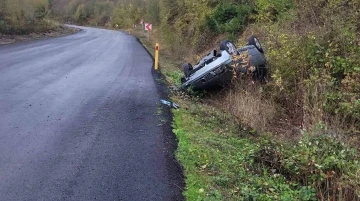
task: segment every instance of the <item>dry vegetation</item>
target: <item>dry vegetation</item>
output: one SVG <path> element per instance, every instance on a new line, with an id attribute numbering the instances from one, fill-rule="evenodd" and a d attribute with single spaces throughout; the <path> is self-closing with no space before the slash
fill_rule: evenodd
<path id="1" fill-rule="evenodd" d="M 264 131 L 269 130 L 269 128 L 273 127 L 272 122 L 273 124 L 276 112 L 274 103 L 268 100 L 264 99 L 260 90 L 257 88 L 262 86 L 249 86 L 252 81 L 246 80 L 246 81 L 242 80 L 237 82 L 234 87 L 228 92 L 222 100 L 224 100 L 226 104 L 225 103 L 223 107 L 237 118 L 243 121 L 244 124 L 248 125 L 253 128 L 259 129 Z"/>

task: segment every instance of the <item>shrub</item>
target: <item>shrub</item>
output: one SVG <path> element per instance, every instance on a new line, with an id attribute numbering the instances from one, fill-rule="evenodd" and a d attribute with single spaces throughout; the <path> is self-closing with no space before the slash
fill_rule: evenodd
<path id="1" fill-rule="evenodd" d="M 266 0 L 257 0 L 255 4 L 255 10 L 257 14 L 255 18 L 260 21 L 266 21 L 264 22 L 274 21 L 279 20 L 277 19 L 285 14 L 292 6 L 292 0 L 274 0 L 270 1 Z"/>
<path id="2" fill-rule="evenodd" d="M 2 20 L 0 20 L 0 33 L 7 33 L 9 29 L 9 27 L 6 21 Z"/>
<path id="3" fill-rule="evenodd" d="M 298 143 L 291 145 L 282 145 L 269 141 L 262 145 L 264 148 L 260 150 L 255 154 L 254 161 L 260 165 L 258 171 L 262 171 L 262 168 L 266 168 L 266 173 L 273 175 L 282 175 L 291 182 L 299 183 L 302 186 L 316 189 L 316 195 L 319 200 L 358 200 L 359 168 L 359 158 L 357 150 L 346 145 L 325 133 L 320 135 L 304 135 Z M 307 201 L 312 199 L 303 199 Z"/>
<path id="4" fill-rule="evenodd" d="M 308 0 L 302 1 L 295 1 L 289 7 L 287 1 L 266 1 L 258 0 L 256 4 L 258 13 L 257 19 L 263 24 L 254 25 L 260 27 L 266 40 L 266 55 L 269 59 L 269 65 L 272 70 L 272 81 L 264 90 L 269 91 L 267 99 L 276 100 L 278 115 L 277 119 L 285 120 L 287 124 L 306 129 L 312 127 L 318 123 L 323 122 L 331 127 L 351 133 L 359 133 L 360 129 L 359 93 L 360 63 L 359 31 L 360 27 L 355 21 L 360 5 L 357 1 L 350 1 L 345 4 L 335 0 L 331 0 L 327 3 L 321 0 L 312 1 Z M 259 7 L 268 8 L 270 4 L 278 10 L 282 11 L 284 16 L 293 15 L 294 17 L 285 17 L 279 23 L 278 18 L 271 20 L 263 20 L 264 9 L 259 13 Z M 290 8 L 293 12 L 287 12 Z"/>
<path id="5" fill-rule="evenodd" d="M 215 8 L 212 14 L 206 16 L 206 26 L 211 30 L 218 33 L 236 33 L 242 31 L 249 21 L 249 16 L 252 9 L 250 5 L 244 4 L 223 3 L 219 3 Z"/>

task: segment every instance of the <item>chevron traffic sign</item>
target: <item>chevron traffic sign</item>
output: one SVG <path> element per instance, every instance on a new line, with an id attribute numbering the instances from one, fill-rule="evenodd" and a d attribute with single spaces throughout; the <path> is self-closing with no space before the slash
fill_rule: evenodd
<path id="1" fill-rule="evenodd" d="M 149 31 L 152 30 L 152 24 L 148 23 L 145 23 L 145 30 Z"/>

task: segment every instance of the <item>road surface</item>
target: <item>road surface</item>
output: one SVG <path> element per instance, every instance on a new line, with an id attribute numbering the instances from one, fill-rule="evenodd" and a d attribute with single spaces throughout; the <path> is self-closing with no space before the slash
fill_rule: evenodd
<path id="1" fill-rule="evenodd" d="M 7 201 L 71 200 L 78 201 L 100 200 L 104 201 L 117 200 L 139 201 L 146 200 L 182 200 L 182 173 L 173 156 L 174 148 L 174 139 L 164 125 L 164 118 L 159 113 L 160 107 L 158 103 L 161 96 L 152 72 L 152 59 L 136 38 L 121 32 L 83 27 L 84 30 L 74 35 L 58 38 L 0 46 L 0 200 Z"/>

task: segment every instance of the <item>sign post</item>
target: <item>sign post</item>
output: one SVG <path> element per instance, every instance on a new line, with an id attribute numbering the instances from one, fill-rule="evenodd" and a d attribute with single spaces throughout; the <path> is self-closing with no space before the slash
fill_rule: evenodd
<path id="1" fill-rule="evenodd" d="M 145 30 L 149 31 L 148 32 L 148 38 L 150 41 L 150 32 L 152 29 L 152 24 L 148 23 L 145 23 Z"/>
<path id="2" fill-rule="evenodd" d="M 140 22 L 141 25 L 143 30 L 144 36 L 145 34 L 145 24 L 143 18 Z"/>

